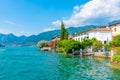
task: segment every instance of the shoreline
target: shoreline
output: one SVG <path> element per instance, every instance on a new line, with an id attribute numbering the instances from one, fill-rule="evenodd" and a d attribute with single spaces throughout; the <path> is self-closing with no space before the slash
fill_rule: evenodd
<path id="1" fill-rule="evenodd" d="M 115 68 L 120 69 L 120 62 L 115 61 L 111 61 L 110 64 L 111 67 Z"/>
<path id="2" fill-rule="evenodd" d="M 91 56 L 99 58 L 106 58 L 104 59 L 108 58 L 106 59 L 111 59 L 111 56 L 107 55 L 105 55 L 101 54 L 103 55 L 97 54 L 86 53 L 81 55 L 79 54 L 75 54 L 75 55 L 71 53 L 72 54 L 68 54 L 68 55 L 75 56 Z"/>

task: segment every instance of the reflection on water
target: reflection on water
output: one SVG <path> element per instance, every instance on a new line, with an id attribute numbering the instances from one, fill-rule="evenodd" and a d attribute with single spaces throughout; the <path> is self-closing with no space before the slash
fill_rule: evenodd
<path id="1" fill-rule="evenodd" d="M 52 79 L 57 80 L 120 80 L 120 70 L 112 68 L 106 64 L 110 63 L 109 62 L 109 60 L 105 59 L 89 57 L 73 56 L 68 56 L 60 54 L 53 53 L 47 52 L 39 52 L 38 53 L 37 48 L 27 47 L 15 47 L 11 48 L 5 48 L 5 51 L 0 51 L 0 80 L 54 80 Z"/>
<path id="2" fill-rule="evenodd" d="M 109 60 L 99 60 L 95 59 L 92 57 L 73 57 L 69 58 L 65 57 L 60 57 L 58 68 L 58 72 L 60 73 L 59 76 L 65 76 L 63 77 L 65 78 L 61 77 L 63 78 L 61 80 L 65 79 L 66 80 L 69 78 L 71 80 L 75 80 L 75 79 L 79 80 L 84 79 L 89 80 L 87 79 L 92 80 L 96 79 L 101 80 L 99 79 L 103 80 L 110 79 L 115 79 L 113 78 L 112 77 L 112 72 L 111 70 L 113 69 L 109 68 L 108 67 L 106 64 L 108 61 Z"/>

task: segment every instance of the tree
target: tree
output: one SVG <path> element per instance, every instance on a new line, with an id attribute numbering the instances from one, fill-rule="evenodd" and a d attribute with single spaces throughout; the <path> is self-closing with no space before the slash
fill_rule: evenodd
<path id="1" fill-rule="evenodd" d="M 93 38 L 92 39 L 84 38 L 82 42 L 80 43 L 83 45 L 83 49 L 84 49 L 89 46 L 92 46 L 94 43 L 95 41 L 96 43 L 97 39 Z"/>
<path id="2" fill-rule="evenodd" d="M 103 47 L 103 46 L 102 42 L 97 40 L 97 41 L 94 42 L 92 46 L 92 48 L 94 51 L 98 51 L 99 49 Z"/>
<path id="3" fill-rule="evenodd" d="M 114 36 L 112 41 L 112 45 L 114 45 L 116 47 L 120 47 L 120 35 L 116 35 L 118 36 Z"/>
<path id="4" fill-rule="evenodd" d="M 82 48 L 82 44 L 78 41 L 72 40 L 63 40 L 59 42 L 57 46 L 58 51 L 59 50 L 63 50 L 61 51 L 67 53 L 72 53 L 72 49 L 76 50 L 80 50 L 78 49 Z"/>
<path id="5" fill-rule="evenodd" d="M 65 34 L 64 39 L 67 40 L 68 40 L 68 32 L 65 28 Z"/>
<path id="6" fill-rule="evenodd" d="M 91 44 L 93 45 L 93 43 L 94 43 L 98 40 L 95 38 L 91 38 L 93 39 L 90 39 Z"/>
<path id="7" fill-rule="evenodd" d="M 48 42 L 43 40 L 44 41 L 39 41 L 37 45 L 38 45 L 39 48 L 48 47 Z"/>
<path id="8" fill-rule="evenodd" d="M 63 40 L 67 40 L 68 38 L 68 32 L 66 28 L 65 30 L 65 26 L 63 22 L 61 22 L 61 26 L 60 37 L 60 41 Z"/>
<path id="9" fill-rule="evenodd" d="M 118 62 L 120 62 L 120 35 L 116 35 L 118 36 L 114 36 L 110 46 L 113 47 L 114 45 L 116 53 L 113 55 L 112 60 Z"/>
<path id="10" fill-rule="evenodd" d="M 63 21 L 61 22 L 61 26 L 60 37 L 60 41 L 63 40 L 64 40 L 65 32 L 65 27 Z"/>
<path id="11" fill-rule="evenodd" d="M 112 58 L 113 61 L 117 61 L 120 62 L 120 54 L 114 54 Z"/>

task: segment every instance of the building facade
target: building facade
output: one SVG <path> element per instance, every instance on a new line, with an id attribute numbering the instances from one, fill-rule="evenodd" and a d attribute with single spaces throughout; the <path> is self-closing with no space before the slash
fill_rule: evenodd
<path id="1" fill-rule="evenodd" d="M 110 28 L 112 32 L 112 36 L 120 35 L 120 21 L 119 23 L 113 24 L 108 26 L 108 28 Z"/>
<path id="2" fill-rule="evenodd" d="M 75 34 L 74 36 L 74 40 L 82 42 L 81 41 L 85 38 L 89 38 L 87 39 L 96 38 L 98 40 L 99 40 L 104 44 L 106 44 L 112 40 L 112 33 L 110 29 L 105 27 L 104 28 L 100 28 L 92 29 L 87 30 L 80 33 Z"/>

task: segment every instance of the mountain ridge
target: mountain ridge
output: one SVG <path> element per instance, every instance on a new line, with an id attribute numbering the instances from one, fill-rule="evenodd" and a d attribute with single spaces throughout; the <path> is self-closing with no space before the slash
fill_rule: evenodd
<path id="1" fill-rule="evenodd" d="M 28 46 L 35 45 L 39 42 L 37 41 L 44 40 L 48 40 L 46 41 L 52 40 L 52 38 L 59 35 L 60 34 L 60 30 L 53 30 L 51 31 L 43 32 L 36 35 L 24 36 L 26 35 L 17 36 L 11 33 L 10 34 L 6 34 L 0 33 L 0 45 L 11 46 Z M 87 26 L 72 27 L 67 28 L 67 29 L 69 33 L 69 35 L 72 35 L 76 33 L 81 32 L 88 29 L 92 28 L 96 28 L 100 26 L 91 25 L 87 25 Z M 120 23 L 120 20 L 113 20 L 115 21 L 110 21 L 112 22 L 108 23 L 109 25 L 118 23 L 119 21 Z"/>
<path id="2" fill-rule="evenodd" d="M 36 45 L 38 41 L 43 40 L 48 40 L 46 41 L 53 40 L 51 39 L 55 36 L 58 36 L 60 34 L 60 30 L 54 30 L 45 32 L 41 33 L 37 34 L 39 35 L 34 35 L 28 36 L 28 37 L 23 35 L 21 36 L 17 36 L 11 33 L 10 34 L 6 34 L 0 33 L 0 44 L 3 44 L 9 46 L 23 46 Z M 80 32 L 86 30 L 90 28 L 94 28 L 98 27 L 93 25 L 89 25 L 87 26 L 75 27 L 71 27 L 67 28 L 68 31 L 70 35 L 72 35 L 76 32 Z"/>

